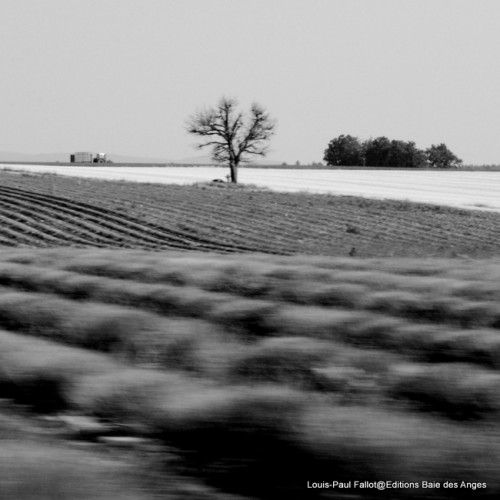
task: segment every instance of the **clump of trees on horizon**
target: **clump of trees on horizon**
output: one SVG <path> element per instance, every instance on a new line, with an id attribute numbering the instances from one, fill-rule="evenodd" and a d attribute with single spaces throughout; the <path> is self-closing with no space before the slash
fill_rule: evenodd
<path id="1" fill-rule="evenodd" d="M 362 141 L 352 135 L 341 135 L 330 141 L 324 153 L 324 161 L 330 166 L 355 166 L 378 167 L 421 168 L 431 167 L 440 168 L 457 168 L 463 161 L 452 153 L 444 143 L 433 145 L 425 150 L 418 149 L 413 141 L 391 140 L 385 137 L 379 137 Z"/>

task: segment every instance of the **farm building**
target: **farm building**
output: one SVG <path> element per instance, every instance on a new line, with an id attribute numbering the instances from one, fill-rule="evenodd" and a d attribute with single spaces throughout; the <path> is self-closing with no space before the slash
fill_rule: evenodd
<path id="1" fill-rule="evenodd" d="M 106 153 L 100 153 L 82 152 L 78 152 L 70 155 L 70 163 L 110 163 L 106 156 Z"/>

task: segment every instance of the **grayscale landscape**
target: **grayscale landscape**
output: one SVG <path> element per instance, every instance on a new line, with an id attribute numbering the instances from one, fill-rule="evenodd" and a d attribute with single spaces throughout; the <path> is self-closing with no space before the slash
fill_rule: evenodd
<path id="1" fill-rule="evenodd" d="M 500 150 L 497 140 L 500 74 L 492 55 L 499 41 L 497 2 L 390 0 L 279 0 L 93 1 L 0 2 L 3 74 L 0 84 L 0 324 L 0 500 L 302 500 L 497 499 L 500 489 Z"/>

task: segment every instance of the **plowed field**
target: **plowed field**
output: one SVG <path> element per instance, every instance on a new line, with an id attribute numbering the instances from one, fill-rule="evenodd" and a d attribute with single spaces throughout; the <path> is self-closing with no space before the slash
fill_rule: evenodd
<path id="1" fill-rule="evenodd" d="M 489 256 L 498 254 L 500 247 L 500 214 L 481 211 L 470 211 L 423 204 L 299 193 L 280 193 L 252 188 L 210 185 L 181 186 L 78 179 L 63 176 L 0 172 L 0 245 L 18 246 L 83 246 L 216 251 L 225 253 L 240 252 L 259 252 L 281 254 L 312 254 L 365 257 L 370 256 Z"/>
<path id="2" fill-rule="evenodd" d="M 361 196 L 369 198 L 401 200 L 459 207 L 469 209 L 491 210 L 500 212 L 500 172 L 496 171 L 418 170 L 393 169 L 389 170 L 379 169 L 373 170 L 359 169 L 282 169 L 245 167 L 240 169 L 240 181 L 279 191 L 292 192 L 304 192 L 342 195 Z M 29 165 L 9 165 L 10 168 L 27 170 L 35 172 L 51 172 L 75 177 L 142 182 L 151 182 L 167 184 L 185 184 L 210 181 L 215 178 L 224 178 L 228 169 L 220 167 L 97 166 Z"/>

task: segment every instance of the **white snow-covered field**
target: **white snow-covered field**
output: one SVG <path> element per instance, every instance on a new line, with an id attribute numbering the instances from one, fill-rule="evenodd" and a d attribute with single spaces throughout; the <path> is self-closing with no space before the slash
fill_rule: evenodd
<path id="1" fill-rule="evenodd" d="M 312 170 L 262 169 L 246 167 L 239 170 L 239 181 L 278 191 L 324 193 L 415 201 L 473 209 L 500 211 L 500 172 L 475 171 L 429 171 L 381 170 L 377 171 L 359 170 Z M 225 179 L 228 169 L 221 167 L 145 167 L 91 166 L 87 167 L 55 165 L 22 165 L 3 163 L 0 168 L 6 168 L 37 172 L 51 172 L 69 176 L 152 183 L 179 184 L 187 184 L 210 181 L 214 179 Z"/>

